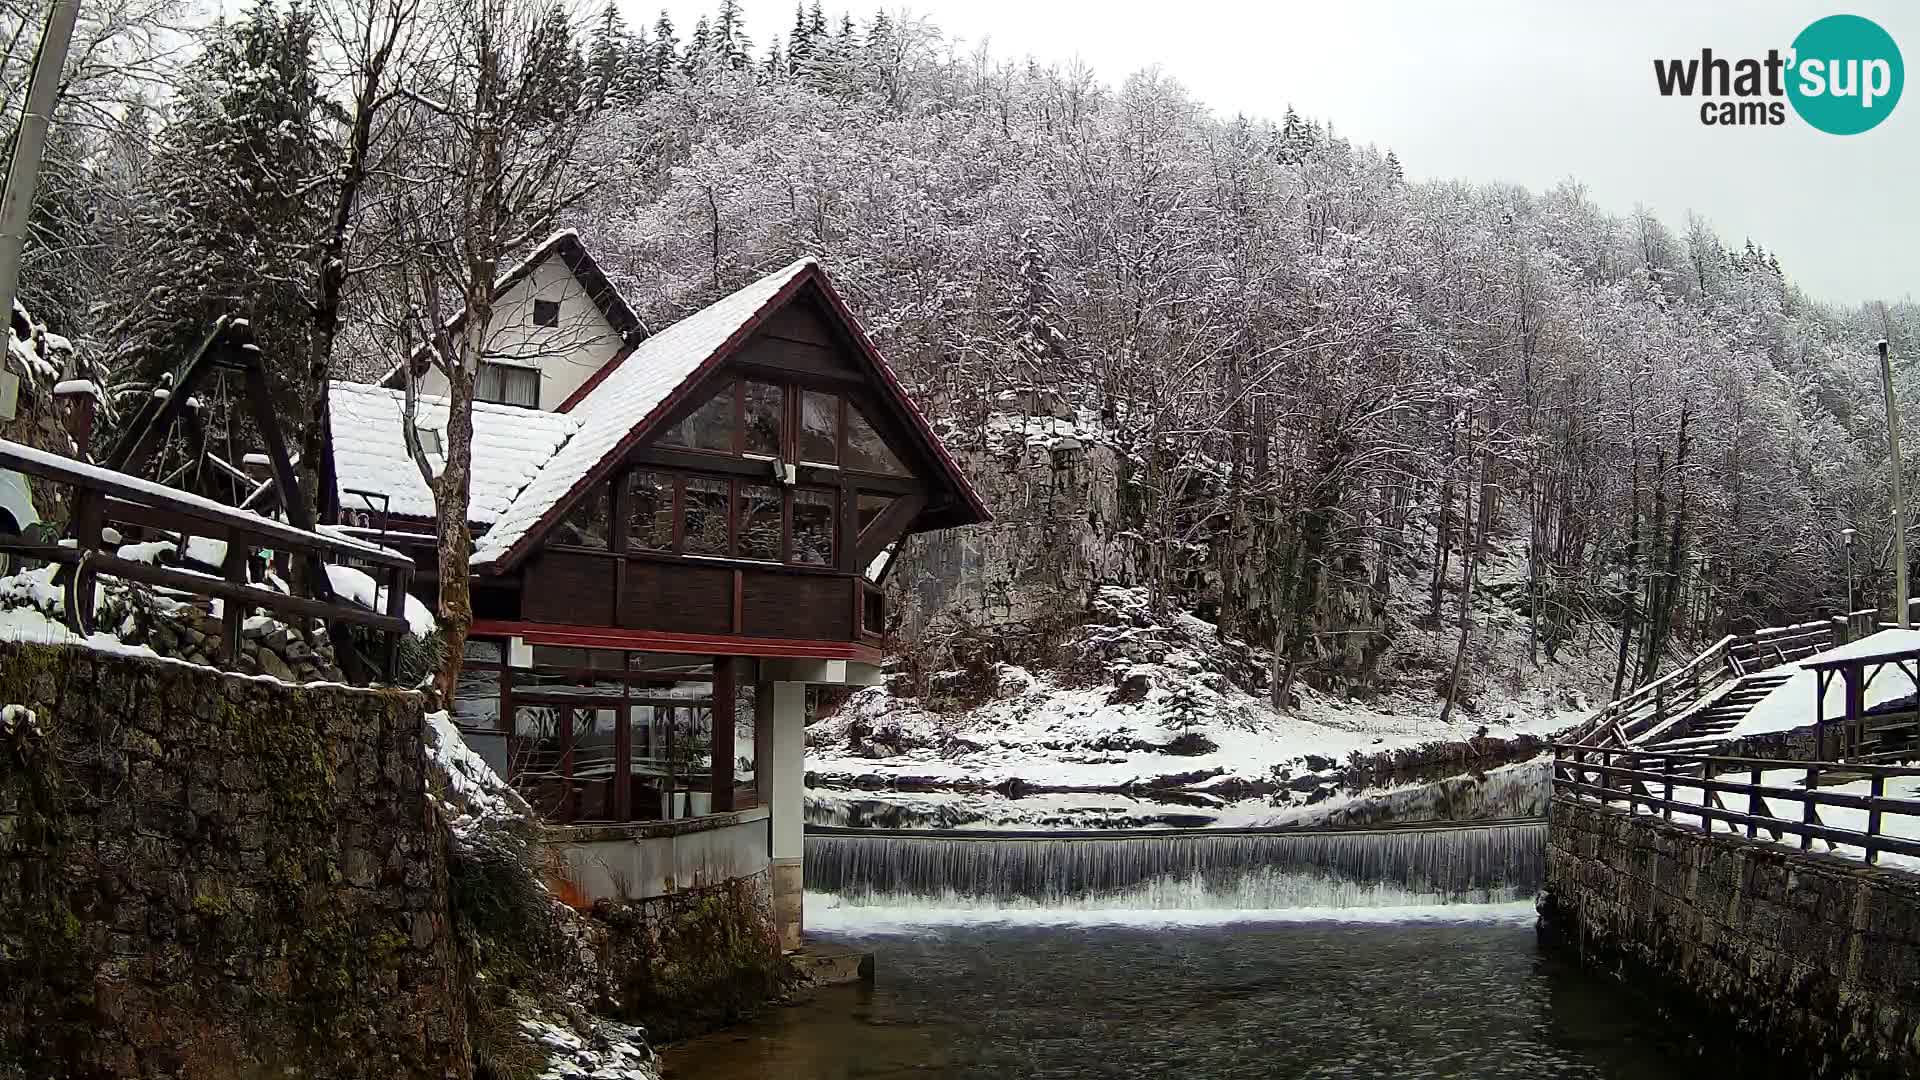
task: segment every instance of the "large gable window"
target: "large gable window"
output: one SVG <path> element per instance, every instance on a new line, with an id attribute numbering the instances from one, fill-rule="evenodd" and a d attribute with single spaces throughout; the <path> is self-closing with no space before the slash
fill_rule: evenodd
<path id="1" fill-rule="evenodd" d="M 661 444 L 728 453 L 734 452 L 737 418 L 735 384 L 729 384 L 691 414 L 660 437 Z"/>
<path id="2" fill-rule="evenodd" d="M 648 470 L 635 470 L 628 474 L 628 524 L 627 545 L 629 550 L 670 552 L 673 545 L 674 506 L 674 483 L 671 477 Z"/>
<path id="3" fill-rule="evenodd" d="M 689 477 L 683 484 L 682 511 L 684 520 L 683 535 L 683 550 L 686 554 L 724 557 L 730 555 L 729 517 L 730 485 L 728 481 Z"/>
<path id="4" fill-rule="evenodd" d="M 601 548 L 605 548 L 609 541 L 609 512 L 607 490 L 604 485 L 595 485 L 583 494 L 562 520 L 552 536 L 555 544 Z"/>
<path id="5" fill-rule="evenodd" d="M 834 540 L 838 501 L 837 493 L 830 490 L 801 489 L 794 492 L 793 503 L 791 561 L 805 565 L 830 566 L 834 563 Z"/>
<path id="6" fill-rule="evenodd" d="M 838 435 L 840 411 L 840 399 L 835 395 L 808 390 L 801 392 L 798 440 L 798 457 L 803 462 L 830 464 L 838 464 Z"/>
<path id="7" fill-rule="evenodd" d="M 851 470 L 893 476 L 908 476 L 908 471 L 867 418 L 851 405 L 847 411 L 847 427 L 843 467 Z"/>
<path id="8" fill-rule="evenodd" d="M 744 403 L 744 449 L 746 453 L 778 457 L 782 450 L 782 419 L 784 411 L 784 392 L 782 387 L 762 382 L 746 381 L 741 384 Z"/>
<path id="9" fill-rule="evenodd" d="M 475 401 L 532 408 L 538 407 L 540 373 L 538 369 L 483 360 L 479 363 L 474 384 Z"/>
<path id="10" fill-rule="evenodd" d="M 738 556 L 747 559 L 777 561 L 782 558 L 784 518 L 782 492 L 772 487 L 743 483 L 739 487 L 739 533 Z"/>

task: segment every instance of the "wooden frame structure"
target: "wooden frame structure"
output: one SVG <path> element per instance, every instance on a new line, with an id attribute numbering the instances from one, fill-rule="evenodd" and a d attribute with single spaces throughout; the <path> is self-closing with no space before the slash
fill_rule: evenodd
<path id="1" fill-rule="evenodd" d="M 77 634 L 93 632 L 92 583 L 101 573 L 179 593 L 223 600 L 221 651 L 227 660 L 238 657 L 244 615 L 253 608 L 365 627 L 386 637 L 386 676 L 392 678 L 398 635 L 408 632 L 403 610 L 413 563 L 406 557 L 378 547 L 302 529 L 198 496 L 0 439 L 0 466 L 67 487 L 72 493 L 69 543 L 35 544 L 16 539 L 0 542 L 0 550 L 61 565 L 67 623 Z M 385 611 L 377 612 L 335 599 L 292 595 L 252 583 L 248 568 L 264 551 L 287 551 L 309 559 L 320 582 L 326 579 L 322 564 L 330 558 L 358 562 L 385 578 Z M 226 543 L 220 578 L 118 557 L 103 538 L 109 522 L 176 532 L 183 545 L 187 537 L 204 537 Z M 344 635 L 335 635 L 337 652 L 346 645 Z M 349 651 L 342 662 L 354 663 Z"/>
<path id="2" fill-rule="evenodd" d="M 1868 708 L 1865 703 L 1865 692 L 1874 680 L 1890 668 L 1906 677 L 1920 695 L 1920 646 L 1905 645 L 1804 664 L 1815 673 L 1815 735 L 1818 755 L 1853 761 L 1920 756 L 1920 700 L 1909 700 L 1904 707 Z M 1826 696 L 1836 677 L 1843 687 L 1842 714 L 1837 718 L 1827 717 Z"/>

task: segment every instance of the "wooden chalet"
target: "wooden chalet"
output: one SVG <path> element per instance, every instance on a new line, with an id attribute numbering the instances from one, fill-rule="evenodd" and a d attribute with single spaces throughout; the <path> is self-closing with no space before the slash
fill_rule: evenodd
<path id="1" fill-rule="evenodd" d="M 777 897 L 790 899 L 797 933 L 801 738 L 808 684 L 875 682 L 887 612 L 882 586 L 896 553 L 916 533 L 988 521 L 988 511 L 814 260 L 799 260 L 648 336 L 575 239 L 565 233 L 501 281 L 501 330 L 478 379 L 472 496 L 475 625 L 456 717 L 471 743 L 555 821 L 619 823 L 730 815 L 765 807 Z M 415 555 L 417 592 L 430 601 L 435 584 L 432 500 L 405 448 L 399 388 L 342 384 L 332 388 L 327 513 L 350 530 Z M 446 401 L 423 395 L 415 420 L 428 451 L 444 446 Z M 433 388 L 431 362 L 413 357 L 421 387 Z M 539 337 L 567 318 L 580 322 L 568 335 Z"/>

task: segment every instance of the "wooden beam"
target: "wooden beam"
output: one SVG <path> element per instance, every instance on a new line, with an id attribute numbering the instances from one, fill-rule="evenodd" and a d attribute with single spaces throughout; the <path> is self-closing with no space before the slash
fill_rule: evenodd
<path id="1" fill-rule="evenodd" d="M 734 785 L 736 682 L 735 658 L 728 656 L 716 656 L 713 665 L 713 689 L 711 751 L 710 808 L 714 813 L 734 810 Z"/>
<path id="2" fill-rule="evenodd" d="M 855 571 L 863 569 L 888 546 L 904 534 L 926 506 L 927 500 L 924 495 L 912 494 L 895 498 L 859 535 L 855 552 Z"/>
<path id="3" fill-rule="evenodd" d="M 471 635 L 487 637 L 520 637 L 528 643 L 564 647 L 622 649 L 653 652 L 797 659 L 852 660 L 876 664 L 882 657 L 877 647 L 850 640 L 824 640 L 681 633 L 518 621 L 481 619 L 474 622 Z"/>

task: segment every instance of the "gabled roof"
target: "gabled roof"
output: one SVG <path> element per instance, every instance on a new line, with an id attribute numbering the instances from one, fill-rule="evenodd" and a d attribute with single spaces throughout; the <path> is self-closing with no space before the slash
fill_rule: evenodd
<path id="1" fill-rule="evenodd" d="M 991 515 L 813 259 L 805 257 L 749 285 L 644 340 L 607 365 L 568 404 L 580 427 L 501 513 L 474 553 L 473 564 L 501 573 L 520 560 L 584 487 L 604 476 L 669 413 L 758 329 L 768 316 L 808 289 L 843 325 L 857 353 L 880 382 L 886 395 L 909 419 L 909 431 L 961 501 L 939 513 L 939 525 L 954 525 L 988 521 Z"/>
<path id="2" fill-rule="evenodd" d="M 556 233 L 531 251 L 523 260 L 498 278 L 492 295 L 496 301 L 533 273 L 550 258 L 558 257 L 579 282 L 583 290 L 616 333 L 630 345 L 644 336 L 644 329 L 638 316 L 605 274 L 574 230 L 568 229 Z M 410 356 L 416 375 L 425 371 L 433 355 L 433 347 L 431 342 L 416 347 Z M 443 329 L 448 337 L 456 336 L 466 320 L 463 311 L 448 320 Z M 397 363 L 381 380 L 382 386 L 395 387 L 401 386 L 402 367 Z"/>
<path id="3" fill-rule="evenodd" d="M 342 507 L 366 508 L 362 499 L 344 494 L 346 488 L 386 493 L 388 513 L 430 519 L 436 514 L 432 497 L 405 445 L 403 423 L 404 392 L 366 385 L 336 382 L 329 386 L 330 429 L 336 486 Z M 469 523 L 490 526 L 581 425 L 574 416 L 487 403 L 473 404 L 474 431 Z M 447 431 L 448 403 L 445 398 L 421 394 L 415 411 L 418 427 Z"/>

